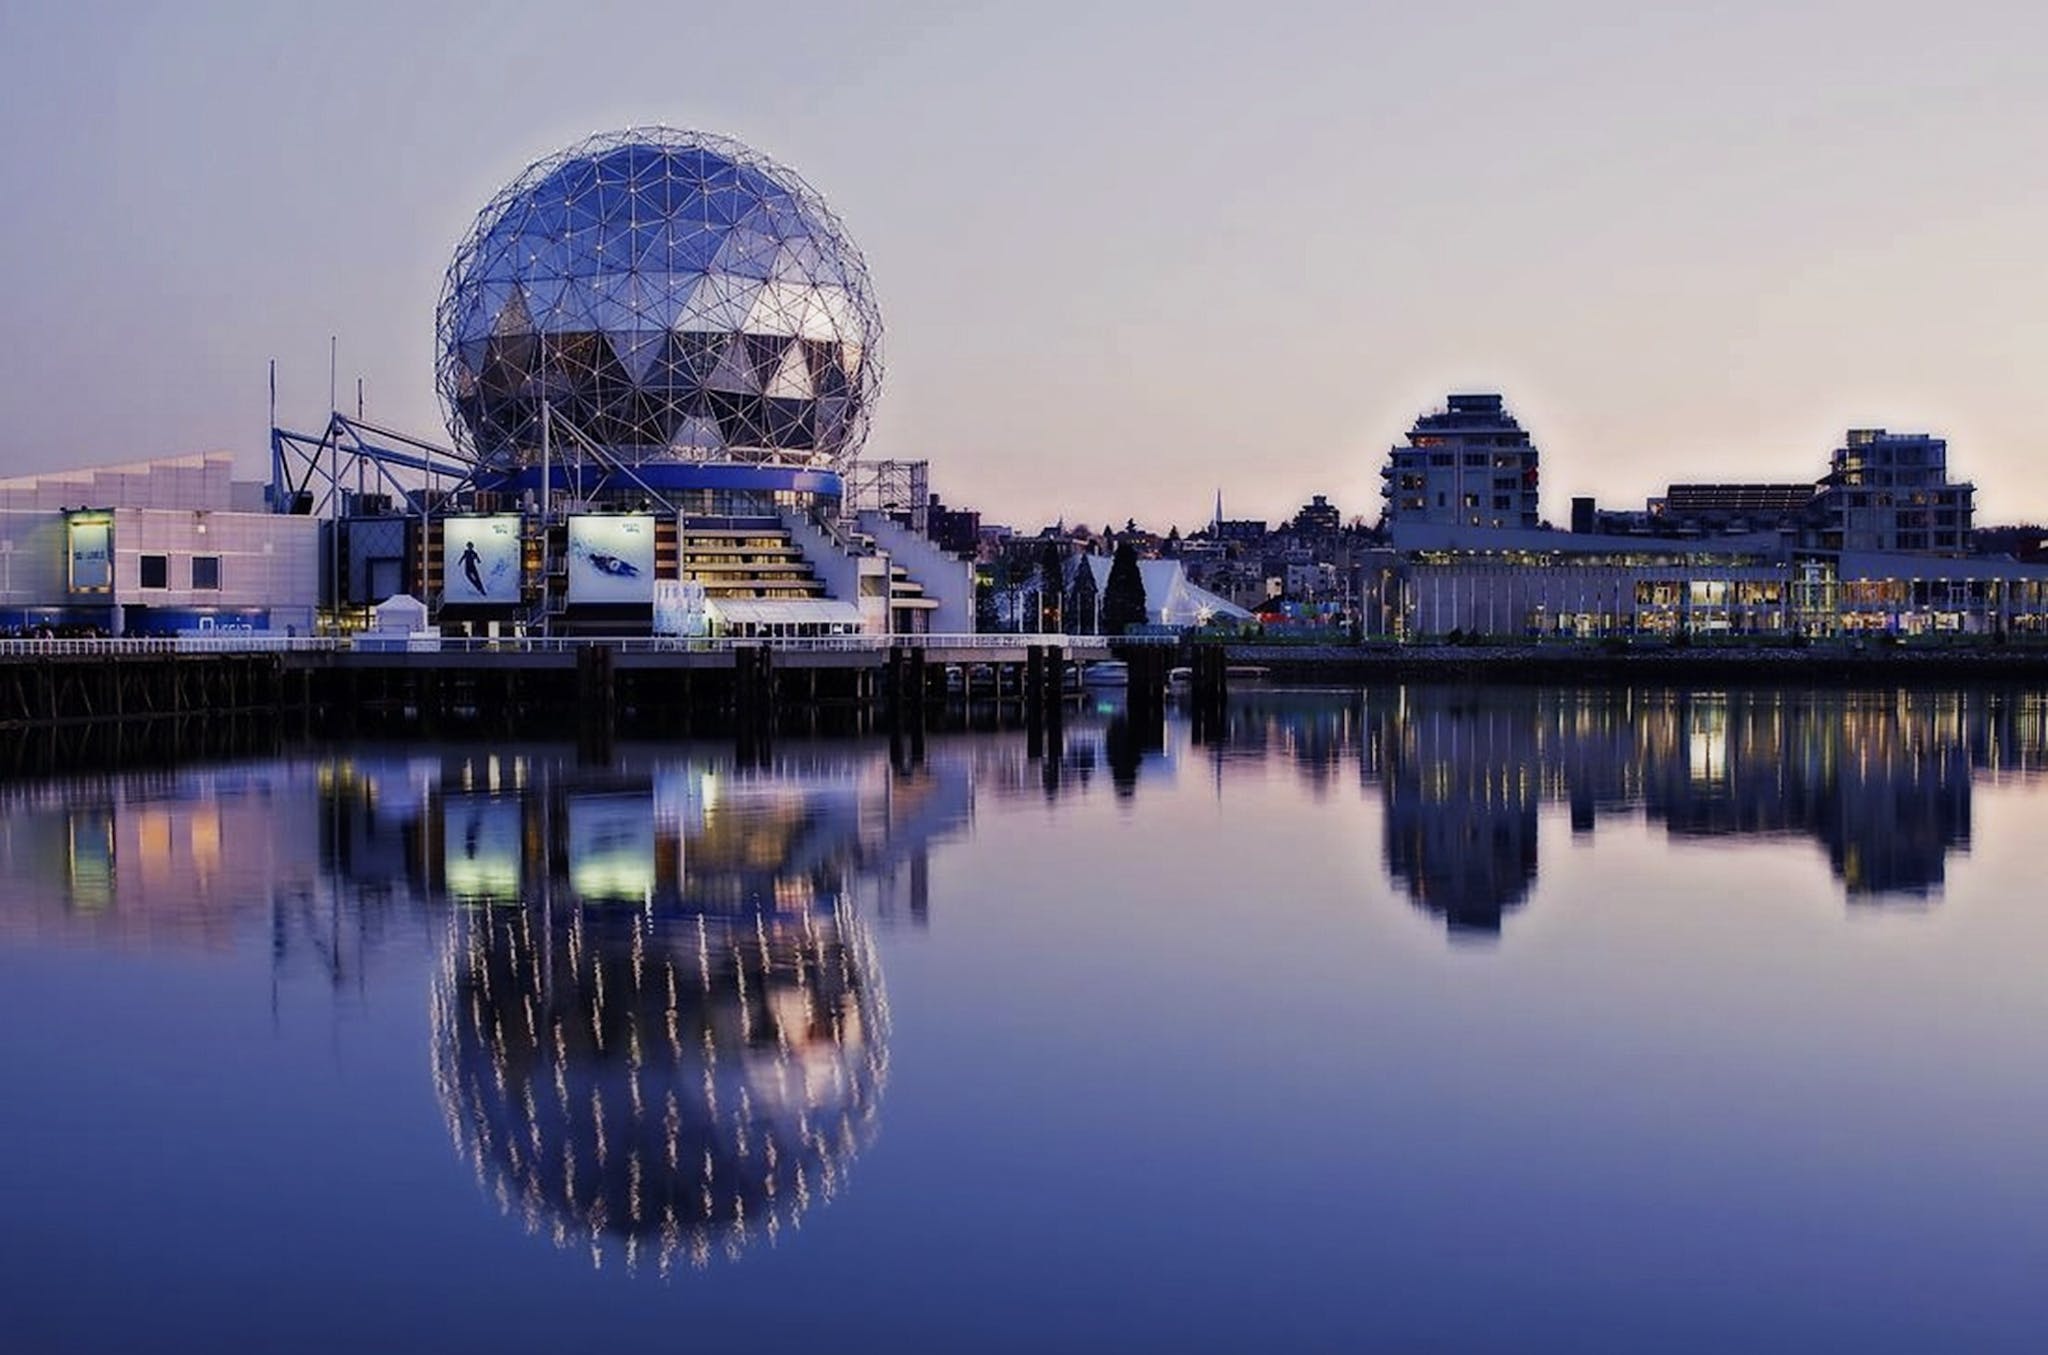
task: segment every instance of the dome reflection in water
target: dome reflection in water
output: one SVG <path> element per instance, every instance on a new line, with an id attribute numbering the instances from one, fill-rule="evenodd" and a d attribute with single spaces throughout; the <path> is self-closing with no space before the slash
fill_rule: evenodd
<path id="1" fill-rule="evenodd" d="M 871 1136 L 887 1070 L 886 1007 L 871 939 L 831 866 L 799 866 L 786 852 L 833 818 L 802 798 L 707 813 L 690 792 L 679 824 L 660 794 L 555 786 L 522 798 L 449 797 L 441 817 L 452 916 L 432 999 L 434 1077 L 455 1145 L 501 1208 L 561 1247 L 587 1248 L 595 1265 L 616 1254 L 630 1267 L 698 1264 L 778 1235 L 842 1188 L 850 1163 Z"/>

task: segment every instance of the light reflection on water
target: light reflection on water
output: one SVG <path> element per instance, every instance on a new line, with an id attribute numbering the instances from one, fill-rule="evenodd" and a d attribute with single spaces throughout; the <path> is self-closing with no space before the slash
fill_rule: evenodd
<path id="1" fill-rule="evenodd" d="M 2039 998 L 2018 996 L 2011 955 L 2043 937 L 2029 907 L 2038 776 L 2048 767 L 2048 700 L 2029 692 L 1580 691 L 1533 688 L 1241 693 L 1219 737 L 1197 744 L 1183 722 L 1137 729 L 1113 706 L 1074 721 L 1040 757 L 1022 733 L 931 735 L 914 766 L 884 743 L 785 743 L 760 767 L 718 746 L 631 746 L 600 767 L 552 744 L 389 748 L 0 786 L 0 1017 L 15 1034 L 0 1051 L 17 1228 L 102 1258 L 89 1279 L 64 1278 L 45 1248 L 0 1241 L 0 1295 L 45 1349 L 171 1348 L 242 1313 L 238 1238 L 279 1194 L 277 1142 L 347 1165 L 292 1236 L 293 1273 L 340 1263 L 385 1306 L 338 1321 L 330 1349 L 388 1340 L 435 1320 L 405 1267 L 430 1263 L 450 1290 L 516 1281 L 562 1314 L 479 1320 L 478 1349 L 645 1328 L 663 1303 L 578 1288 L 623 1273 L 642 1295 L 685 1283 L 705 1337 L 751 1330 L 743 1314 L 771 1294 L 795 1316 L 832 1309 L 856 1349 L 939 1331 L 984 1346 L 1239 1348 L 1262 1333 L 1299 1348 L 1355 1348 L 1361 1337 L 1520 1349 L 1607 1321 L 1581 1348 L 1715 1348 L 1761 1312 L 1787 1337 L 1899 1348 L 1960 1332 L 1995 1347 L 2048 1312 L 2000 1277 L 2048 1259 L 2041 1218 L 1985 1214 L 1974 1170 L 2033 1181 L 2048 1155 L 1998 1128 L 2043 1105 Z M 1808 1292 L 1776 1281 L 1806 1261 L 1763 1245 L 1742 1304 L 1691 1290 L 1617 1238 L 1732 1238 L 1747 1225 L 1701 1221 L 1813 1132 L 1860 1139 L 1868 1166 L 1779 1183 L 1751 1205 L 1781 1230 L 1846 1257 L 1907 1231 L 1995 1238 L 2003 1258 L 1909 1304 L 1870 1278 L 1824 1274 Z M 1870 1126 L 1871 1111 L 1917 1121 L 1945 1104 L 1978 1156 L 1947 1178 Z M 1551 1154 L 1473 1162 L 1466 1132 L 1420 1114 L 1426 1105 L 1496 1123 L 1552 1122 Z M 114 1149 L 193 1170 L 210 1214 L 147 1201 L 104 1157 Z M 1881 955 L 1809 927 L 1816 901 L 1835 914 L 1918 917 Z M 178 1282 L 95 1238 L 96 1215 L 192 1255 Z M 1240 1226 L 1296 1236 L 1314 1256 L 1201 1247 L 1225 1199 Z M 73 1318 L 103 1284 L 172 1319 L 86 1333 Z M 1409 1295 L 1365 1316 L 1327 1287 L 1364 1266 Z M 110 1066 L 160 1099 L 141 1123 L 125 1094 L 80 1088 L 77 1066 Z M 1645 1178 L 1615 1165 L 1678 1131 L 1698 1144 Z M 1615 1038 L 1626 1030 L 1691 1050 L 1691 1081 Z M 1962 858 L 1983 859 L 1959 928 L 1940 926 Z M 1213 1175 L 1224 1142 L 1258 1159 L 1250 1193 Z M 1005 1298 L 1021 1286 L 1066 1285 L 1065 1303 L 1020 1317 Z M 1556 1252 L 1525 1274 L 1489 1248 L 1509 1236 Z M 1475 1022 L 1512 1001 L 1518 1054 Z M 1762 1125 L 1734 1107 L 1769 1084 L 1778 1118 Z M 1970 1033 L 1967 1055 L 1938 1061 L 1933 1032 Z M 1610 1100 L 1623 1069 L 1660 1109 Z M 72 1162 L 61 1205 L 36 1161 Z M 1872 1217 L 1875 1181 L 1914 1179 Z M 395 1214 L 423 1239 L 416 1255 L 387 1235 Z M 160 1025 L 186 1034 L 159 1050 L 131 1034 Z M 1463 1282 L 1437 1267 L 1464 1248 L 1474 1269 Z M 209 1118 L 222 1097 L 241 1102 L 235 1127 Z M 1800 1020 L 1763 1031 L 1774 1003 Z"/>

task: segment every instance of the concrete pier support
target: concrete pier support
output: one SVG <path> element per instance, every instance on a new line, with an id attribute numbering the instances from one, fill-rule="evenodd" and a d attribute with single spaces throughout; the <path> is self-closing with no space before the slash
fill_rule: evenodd
<path id="1" fill-rule="evenodd" d="M 608 759 L 616 737 L 617 711 L 616 652 L 610 645 L 589 645 L 577 650 L 578 737 L 581 748 L 590 756 Z"/>
<path id="2" fill-rule="evenodd" d="M 1226 654 L 1221 645 L 1194 645 L 1191 653 L 1190 710 L 1193 739 L 1199 743 L 1222 743 L 1226 727 L 1227 687 L 1227 671 Z"/>
<path id="3" fill-rule="evenodd" d="M 741 647 L 735 654 L 733 710 L 739 757 L 743 765 L 758 765 L 766 760 L 774 724 L 776 676 L 773 671 L 771 649 L 763 644 Z"/>
<path id="4" fill-rule="evenodd" d="M 1167 678 L 1173 651 L 1154 645 L 1125 645 L 1118 648 L 1116 656 L 1125 663 L 1127 672 L 1126 705 L 1128 717 L 1134 726 L 1148 730 L 1163 722 Z"/>
<path id="5" fill-rule="evenodd" d="M 1028 646 L 1023 678 L 1022 694 L 1027 732 L 1027 757 L 1036 758 L 1043 756 L 1044 744 L 1047 663 L 1045 646 L 1040 645 Z"/>

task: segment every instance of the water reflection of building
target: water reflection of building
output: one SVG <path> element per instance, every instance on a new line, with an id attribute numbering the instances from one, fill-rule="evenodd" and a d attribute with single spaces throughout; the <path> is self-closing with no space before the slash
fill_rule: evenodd
<path id="1" fill-rule="evenodd" d="M 1531 764 L 1535 761 L 1537 730 L 1516 707 L 1464 702 L 1411 701 L 1405 693 L 1383 738 L 1378 741 L 1387 870 L 1418 905 L 1443 917 L 1453 933 L 1498 934 L 1505 912 L 1523 903 L 1537 873 L 1537 790 Z"/>
<path id="2" fill-rule="evenodd" d="M 581 767 L 569 749 L 543 746 L 388 753 L 371 746 L 325 758 L 0 787 L 0 868 L 12 889 L 0 902 L 0 936 L 218 945 L 267 942 L 281 974 L 312 961 L 338 980 L 378 954 L 392 918 L 442 941 L 432 1000 L 434 1078 L 458 1148 L 506 1208 L 559 1241 L 666 1267 L 775 1235 L 842 1188 L 851 1160 L 873 1127 L 886 1072 L 887 1008 L 867 919 L 923 921 L 929 912 L 930 850 L 972 822 L 978 743 L 964 740 L 907 769 L 892 768 L 886 746 L 796 745 L 765 767 L 740 768 L 725 747 L 656 755 L 634 750 L 607 767 Z"/>
<path id="3" fill-rule="evenodd" d="M 457 1144 L 502 1207 L 561 1245 L 587 1247 L 597 1261 L 616 1243 L 628 1264 L 704 1263 L 717 1248 L 734 1255 L 751 1238 L 776 1235 L 839 1190 L 850 1161 L 871 1133 L 886 1072 L 886 1009 L 871 943 L 849 904 L 744 908 L 721 914 L 619 900 L 565 901 L 558 906 L 474 907 L 457 915 L 433 997 L 436 1087 Z"/>
<path id="4" fill-rule="evenodd" d="M 6 905 L 0 908 L 0 934 L 15 938 L 223 948 L 268 917 L 273 889 L 308 887 L 318 874 L 318 779 L 311 763 L 278 762 L 236 766 L 210 766 L 20 783 L 0 789 L 0 878 L 7 881 Z"/>
<path id="5" fill-rule="evenodd" d="M 428 893 L 464 902 L 501 902 L 567 894 L 583 901 L 627 902 L 713 913 L 766 906 L 789 908 L 847 901 L 884 920 L 926 917 L 930 849 L 973 819 L 974 768 L 966 758 L 934 757 L 909 772 L 892 769 L 884 749 L 819 748 L 782 755 L 767 767 L 741 767 L 723 748 L 667 758 L 632 758 L 602 769 L 579 768 L 559 750 L 449 758 L 418 805 L 417 824 L 388 824 L 389 858 L 415 861 Z"/>
<path id="6" fill-rule="evenodd" d="M 926 915 L 929 847 L 970 821 L 972 765 L 940 757 L 904 774 L 879 750 L 822 749 L 785 756 L 769 768 L 741 768 L 720 754 L 582 768 L 550 752 L 459 757 L 444 763 L 412 827 L 394 826 L 399 839 L 423 841 L 426 888 L 452 905 L 444 963 L 433 992 L 435 1084 L 458 1148 L 502 1207 L 559 1244 L 667 1269 L 775 1236 L 840 1189 L 853 1158 L 872 1131 L 886 1072 L 887 1004 L 864 917 L 906 906 L 913 921 Z"/>
<path id="7" fill-rule="evenodd" d="M 1378 689 L 1354 696 L 1252 695 L 1235 706 L 1226 738 L 1209 752 L 1220 768 L 1234 758 L 1285 756 L 1313 787 L 1326 783 L 1333 763 L 1351 760 L 1384 807 L 1384 867 L 1411 898 L 1457 933 L 1490 933 L 1527 898 L 1537 877 L 1540 811 L 1545 804 L 1564 805 L 1574 833 L 1593 833 L 1602 816 L 1641 814 L 1676 838 L 1757 837 L 1812 840 L 1822 848 L 1848 899 L 1860 903 L 1930 898 L 1943 888 L 1949 854 L 1968 847 L 1974 779 L 2038 774 L 2048 763 L 2048 697 L 1993 689 L 1851 693 L 1763 689 L 1710 692 L 1429 687 Z"/>

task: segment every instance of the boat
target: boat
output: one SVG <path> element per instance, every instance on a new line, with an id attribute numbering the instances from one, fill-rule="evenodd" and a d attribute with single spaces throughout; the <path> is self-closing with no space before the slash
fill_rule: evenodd
<path id="1" fill-rule="evenodd" d="M 1103 660 L 1087 664 L 1082 673 L 1082 683 L 1088 687 L 1123 687 L 1128 685 L 1129 673 L 1127 664 L 1120 660 Z"/>

